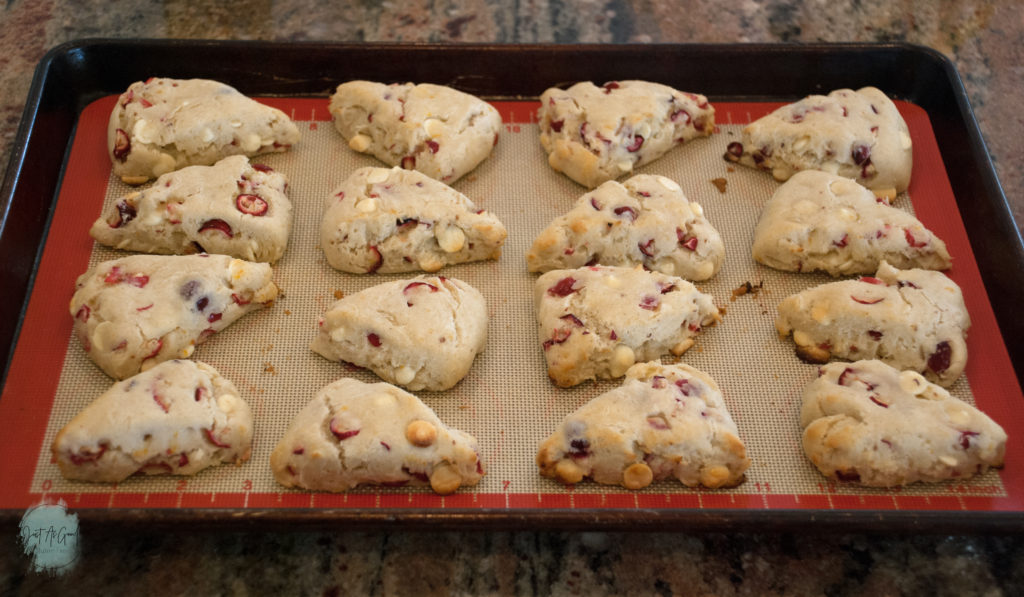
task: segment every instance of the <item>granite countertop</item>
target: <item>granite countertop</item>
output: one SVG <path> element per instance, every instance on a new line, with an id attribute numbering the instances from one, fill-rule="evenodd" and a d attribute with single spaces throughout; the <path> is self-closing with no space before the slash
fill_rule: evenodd
<path id="1" fill-rule="evenodd" d="M 89 529 L 82 535 L 82 556 L 73 570 L 56 578 L 33 572 L 12 528 L 0 531 L 0 594 L 136 593 L 185 594 L 499 594 L 888 595 L 903 594 L 1024 595 L 1024 541 L 1014 537 L 874 536 L 867 535 L 508 532 L 365 532 L 319 531 L 209 533 L 187 528 L 176 534 L 136 529 L 129 533 Z M 35 66 L 47 50 L 63 42 L 89 37 L 359 41 L 405 41 L 531 43 L 904 41 L 931 47 L 951 58 L 961 74 L 1019 228 L 1024 222 L 1024 121 L 1017 105 L 1024 82 L 1024 5 L 1010 0 L 931 2 L 748 0 L 742 2 L 554 0 L 534 3 L 505 3 L 494 0 L 335 3 L 329 6 L 309 0 L 244 0 L 232 3 L 128 0 L 116 3 L 81 0 L 9 0 L 0 7 L 0 164 L 6 164 Z"/>

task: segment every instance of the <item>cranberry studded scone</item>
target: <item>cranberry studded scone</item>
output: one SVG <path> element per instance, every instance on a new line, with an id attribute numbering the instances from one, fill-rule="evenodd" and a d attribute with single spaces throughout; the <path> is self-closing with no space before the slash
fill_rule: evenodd
<path id="1" fill-rule="evenodd" d="M 629 80 L 609 82 L 598 88 L 591 82 L 580 82 L 566 90 L 551 88 L 542 93 L 539 113 L 540 141 L 548 156 L 549 166 L 589 189 L 615 179 L 657 159 L 677 145 L 701 136 L 711 136 L 715 127 L 715 111 L 705 96 L 676 90 L 668 86 L 652 82 Z"/>
<path id="2" fill-rule="evenodd" d="M 223 463 L 241 463 L 250 457 L 253 430 L 253 418 L 249 407 L 232 383 L 207 364 L 188 360 L 174 360 L 164 362 L 131 378 L 118 382 L 78 413 L 58 434 L 51 447 L 53 456 L 63 476 L 68 479 L 101 482 L 119 482 L 134 474 L 159 474 L 192 475 L 208 467 Z"/>
<path id="3" fill-rule="evenodd" d="M 623 376 L 629 367 L 638 362 L 655 360 L 666 354 L 681 355 L 694 344 L 694 338 L 704 327 L 718 322 L 721 316 L 711 296 L 698 291 L 694 285 L 680 278 L 637 268 L 592 266 L 571 270 L 554 270 L 541 275 L 534 284 L 539 336 L 547 364 L 549 377 L 560 387 L 570 387 L 591 379 L 611 379 Z"/>
<path id="4" fill-rule="evenodd" d="M 873 273 L 883 260 L 900 269 L 914 268 L 942 270 L 951 267 L 951 259 L 944 243 L 910 214 L 877 200 L 872 192 L 850 179 L 816 170 L 807 170 L 796 174 L 780 186 L 764 208 L 756 228 L 752 252 L 754 259 L 762 264 L 785 271 L 807 272 L 821 270 L 834 276 Z"/>
<path id="5" fill-rule="evenodd" d="M 74 330 L 88 356 L 107 374 L 117 379 L 124 379 L 164 361 L 191 356 L 197 345 L 249 312 L 269 305 L 277 296 L 279 288 L 271 281 L 272 269 L 268 264 L 249 262 L 221 255 L 161 256 L 137 255 L 100 263 L 79 277 L 70 304 L 70 313 L 74 319 Z"/>
<path id="6" fill-rule="evenodd" d="M 909 187 L 912 165 L 912 143 L 908 128 L 894 103 L 878 88 L 865 87 L 855 91 L 848 89 L 835 90 L 827 96 L 811 95 L 795 103 L 784 106 L 743 128 L 741 141 L 729 143 L 724 158 L 747 166 L 770 171 L 776 180 L 785 181 L 798 171 L 813 169 L 822 170 L 855 180 L 880 196 L 892 198 Z"/>
<path id="7" fill-rule="evenodd" d="M 468 198 L 454 189 L 419 172 L 407 170 L 366 167 L 355 171 L 331 196 L 321 224 L 321 247 L 330 266 L 349 273 L 388 273 L 418 271 L 436 272 L 446 265 L 499 258 L 508 231 L 495 215 L 480 209 Z"/>
<path id="8" fill-rule="evenodd" d="M 955 478 L 963 479 L 1003 465 L 1007 435 L 1001 427 L 978 409 L 952 396 L 944 389 L 927 381 L 915 371 L 901 371 L 877 360 L 865 360 L 852 363 L 832 363 L 820 368 L 818 377 L 804 389 L 801 415 L 804 452 L 823 475 L 837 480 L 858 482 L 865 485 L 888 487 L 921 481 L 932 482 Z"/>
<path id="9" fill-rule="evenodd" d="M 384 283 L 345 297 L 334 303 L 319 320 L 319 330 L 309 348 L 331 361 L 345 361 L 371 370 L 384 380 L 412 390 L 440 391 L 451 388 L 467 375 L 475 358 L 485 348 L 487 333 L 487 309 L 483 295 L 469 284 L 453 278 L 420 276 L 416 278 Z"/>
<path id="10" fill-rule="evenodd" d="M 235 155 L 253 156 L 266 153 L 284 151 L 299 141 L 300 135 L 297 127 L 285 113 L 247 97 L 228 85 L 216 81 L 201 79 L 180 80 L 165 78 L 151 78 L 146 81 L 134 82 L 119 98 L 111 114 L 108 129 L 108 151 L 116 174 L 127 184 L 140 184 L 166 173 L 191 165 L 211 165 L 228 156 Z"/>
<path id="11" fill-rule="evenodd" d="M 489 156 L 497 141 L 502 122 L 498 111 L 488 103 L 474 96 L 448 87 L 431 84 L 386 84 L 366 81 L 349 81 L 338 86 L 330 100 L 329 109 L 337 129 L 353 151 L 371 154 L 388 165 L 421 172 L 434 179 L 451 184 L 476 167 Z"/>
<path id="12" fill-rule="evenodd" d="M 823 363 L 834 357 L 849 359 L 878 359 L 902 370 L 912 370 L 945 387 L 952 385 L 963 371 L 967 360 L 966 335 L 970 322 L 960 288 L 943 273 L 919 269 L 899 270 L 883 262 L 875 276 L 824 284 L 787 297 L 779 305 L 775 327 L 782 338 L 792 333 L 798 355 L 807 362 Z"/>
<path id="13" fill-rule="evenodd" d="M 601 484 L 621 485 L 628 489 L 642 489 L 655 481 L 674 477 L 688 487 L 724 488 L 741 484 L 750 462 L 717 383 L 707 374 L 684 364 L 670 365 L 639 363 L 630 368 L 622 385 L 591 400 L 565 418 L 555 432 L 541 443 L 536 460 L 542 475 L 572 485 L 588 477 Z"/>
<path id="14" fill-rule="evenodd" d="M 687 199 L 678 184 L 664 176 L 636 175 L 621 184 L 615 181 L 606 182 L 596 189 L 583 195 L 571 211 L 553 221 L 535 240 L 526 257 L 529 271 L 540 272 L 599 264 L 617 266 L 643 265 L 647 269 L 696 281 L 705 280 L 715 275 L 720 268 L 724 257 L 724 245 L 718 231 L 708 222 L 700 205 Z"/>
<path id="15" fill-rule="evenodd" d="M 314 398 L 295 418 L 271 455 L 270 462 L 275 479 L 283 486 L 337 492 L 342 492 L 360 485 L 378 485 L 389 487 L 428 485 L 438 494 L 450 494 L 460 487 L 475 485 L 484 474 L 478 453 L 476 439 L 469 434 L 446 426 L 432 410 L 415 396 L 387 383 L 368 384 L 349 378 L 342 378 L 321 389 Z"/>
<path id="16" fill-rule="evenodd" d="M 131 193 L 115 202 L 92 226 L 89 234 L 101 244 L 125 250 L 162 254 L 217 253 L 248 260 L 273 263 L 281 257 L 286 247 L 292 223 L 292 206 L 285 193 L 287 184 L 284 176 L 263 165 L 251 165 L 245 156 L 230 156 L 211 166 L 191 166 L 162 176 L 149 188 Z"/>

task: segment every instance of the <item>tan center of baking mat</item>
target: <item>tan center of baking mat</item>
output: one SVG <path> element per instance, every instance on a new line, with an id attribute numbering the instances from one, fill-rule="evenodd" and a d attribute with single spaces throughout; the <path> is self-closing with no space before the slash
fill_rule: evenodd
<path id="1" fill-rule="evenodd" d="M 488 344 L 465 379 L 449 392 L 417 394 L 448 424 L 477 437 L 487 474 L 477 486 L 459 491 L 495 494 L 565 494 L 565 486 L 539 476 L 534 460 L 537 446 L 570 412 L 619 382 L 586 383 L 569 390 L 550 384 L 536 330 L 531 290 L 536 276 L 525 271 L 525 254 L 535 236 L 554 218 L 568 211 L 586 190 L 548 167 L 535 124 L 507 124 L 490 158 L 453 186 L 503 221 L 510 232 L 500 261 L 447 267 L 440 273 L 466 281 L 484 294 L 490 315 Z M 803 456 L 798 418 L 802 387 L 816 376 L 816 368 L 795 358 L 791 341 L 781 341 L 774 332 L 775 305 L 785 296 L 834 279 L 825 275 L 781 273 L 756 264 L 749 255 L 759 210 L 779 185 L 764 173 L 729 164 L 721 158 L 727 143 L 738 138 L 745 115 L 719 112 L 720 133 L 681 146 L 636 173 L 660 174 L 679 182 L 689 200 L 699 202 L 727 244 L 725 265 L 712 281 L 697 285 L 727 311 L 722 324 L 705 330 L 681 360 L 712 375 L 721 387 L 752 462 L 743 486 L 717 493 L 890 495 L 893 491 L 829 484 Z M 273 307 L 246 316 L 198 347 L 193 357 L 211 364 L 236 384 L 253 409 L 256 430 L 251 460 L 241 466 L 216 466 L 191 477 L 136 476 L 113 488 L 114 492 L 288 493 L 272 479 L 268 456 L 294 416 L 325 385 L 345 375 L 373 383 L 376 376 L 325 360 L 308 349 L 321 314 L 334 302 L 336 292 L 347 295 L 382 282 L 416 275 L 350 275 L 330 269 L 318 247 L 320 218 L 333 189 L 355 169 L 381 163 L 350 150 L 329 122 L 299 122 L 304 138 L 290 152 L 254 158 L 287 175 L 296 219 L 287 251 L 275 268 L 275 279 L 284 294 Z M 111 485 L 65 481 L 51 461 L 49 446 L 60 428 L 112 383 L 87 357 L 77 341 L 70 339 L 32 490 L 63 493 L 106 493 Z M 998 473 L 991 472 L 968 481 L 957 481 L 957 490 L 977 496 L 1006 496 Z M 902 495 L 950 496 L 953 483 L 915 485 L 898 490 Z M 641 490 L 653 494 L 698 494 L 670 479 Z M 622 488 L 585 482 L 572 489 L 577 493 L 623 493 Z M 354 493 L 410 494 L 430 489 L 366 487 Z M 111 177 L 105 205 L 133 190 Z M 974 404 L 970 386 L 964 377 L 951 388 L 952 395 Z M 89 264 L 125 255 L 97 245 Z M 748 282 L 764 289 L 732 300 L 732 291 Z M 903 195 L 894 205 L 912 211 L 909 199 Z M 724 193 L 713 181 L 725 179 Z"/>

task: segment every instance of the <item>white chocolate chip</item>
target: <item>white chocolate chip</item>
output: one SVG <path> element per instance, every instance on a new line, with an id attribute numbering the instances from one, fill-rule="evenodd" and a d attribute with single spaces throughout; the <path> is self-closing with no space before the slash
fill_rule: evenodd
<path id="1" fill-rule="evenodd" d="M 223 411 L 227 413 L 233 412 L 236 408 L 239 402 L 239 398 L 231 394 L 225 394 L 217 398 L 217 406 Z"/>
<path id="2" fill-rule="evenodd" d="M 628 346 L 620 344 L 613 351 L 610 367 L 610 371 L 613 377 L 619 377 L 625 374 L 626 370 L 635 363 L 635 352 Z"/>
<path id="3" fill-rule="evenodd" d="M 951 412 L 947 411 L 947 413 L 951 422 L 956 425 L 966 425 L 970 420 L 970 414 L 965 410 L 959 409 Z"/>
<path id="4" fill-rule="evenodd" d="M 435 234 L 439 245 L 446 253 L 452 253 L 460 251 L 465 244 L 466 237 L 462 229 L 452 226 L 442 228 L 438 228 Z"/>
<path id="5" fill-rule="evenodd" d="M 673 262 L 669 260 L 666 260 L 656 265 L 656 270 L 666 275 L 675 275 L 675 266 Z"/>
<path id="6" fill-rule="evenodd" d="M 233 280 L 237 280 L 243 277 L 246 273 L 246 262 L 239 259 L 232 259 L 229 265 L 228 270 L 229 278 Z"/>
<path id="7" fill-rule="evenodd" d="M 628 172 L 632 171 L 633 167 L 632 161 L 625 160 L 618 163 L 617 168 L 623 172 Z"/>
<path id="8" fill-rule="evenodd" d="M 256 133 L 250 133 L 241 140 L 242 149 L 246 152 L 256 152 L 261 146 L 262 140 Z"/>
<path id="9" fill-rule="evenodd" d="M 928 383 L 922 375 L 915 371 L 908 371 L 900 372 L 899 379 L 899 385 L 900 389 L 912 395 L 918 395 L 926 390 Z"/>
<path id="10" fill-rule="evenodd" d="M 208 128 L 204 128 L 202 132 L 202 142 L 205 144 L 209 144 L 215 139 L 215 135 L 212 130 Z"/>
<path id="11" fill-rule="evenodd" d="M 406 385 L 413 381 L 416 373 L 414 369 L 407 365 L 405 365 L 398 368 L 394 371 L 394 378 L 396 383 L 400 385 Z"/>
<path id="12" fill-rule="evenodd" d="M 810 139 L 806 136 L 802 136 L 794 142 L 792 147 L 794 151 L 802 151 L 808 146 Z"/>
<path id="13" fill-rule="evenodd" d="M 176 169 L 177 165 L 175 158 L 171 155 L 166 153 L 161 153 L 157 163 L 153 167 L 153 173 L 155 177 L 172 171 Z"/>
<path id="14" fill-rule="evenodd" d="M 829 312 L 827 308 L 821 305 L 815 305 L 811 310 L 811 317 L 819 323 L 826 324 L 830 320 L 829 316 Z"/>
<path id="15" fill-rule="evenodd" d="M 794 211 L 799 214 L 805 215 L 817 212 L 821 208 L 815 203 L 807 199 L 797 202 L 794 206 Z"/>
<path id="16" fill-rule="evenodd" d="M 942 463 L 948 466 L 953 467 L 957 466 L 958 462 L 956 459 L 950 456 L 942 456 L 938 458 Z"/>
<path id="17" fill-rule="evenodd" d="M 646 122 L 641 122 L 635 129 L 635 134 L 647 139 L 650 135 L 651 130 L 650 125 Z"/>
<path id="18" fill-rule="evenodd" d="M 441 136 L 444 132 L 444 123 L 437 119 L 429 118 L 423 121 L 423 127 L 429 137 L 434 138 Z"/>
<path id="19" fill-rule="evenodd" d="M 853 222 L 858 219 L 858 215 L 854 210 L 844 207 L 843 207 L 838 210 L 838 214 L 840 218 L 844 220 L 849 222 Z"/>
<path id="20" fill-rule="evenodd" d="M 899 134 L 900 138 L 900 142 L 902 149 L 907 150 L 912 147 L 912 141 L 908 134 L 902 131 L 901 130 Z"/>
<path id="21" fill-rule="evenodd" d="M 195 349 L 194 345 L 190 344 L 181 350 L 181 358 L 188 358 L 194 353 Z"/>
<path id="22" fill-rule="evenodd" d="M 705 261 L 699 266 L 696 278 L 699 279 L 705 279 L 710 278 L 713 272 L 714 268 L 714 264 L 709 261 Z"/>
<path id="23" fill-rule="evenodd" d="M 658 176 L 657 179 L 660 184 L 668 190 L 673 192 L 677 192 L 681 191 L 681 187 L 674 181 L 666 177 L 662 176 Z"/>
<path id="24" fill-rule="evenodd" d="M 371 138 L 365 135 L 354 135 L 349 141 L 349 147 L 355 151 L 360 152 L 365 152 L 370 147 L 372 140 Z"/>
<path id="25" fill-rule="evenodd" d="M 804 332 L 800 330 L 795 330 L 793 333 L 793 338 L 794 342 L 798 345 L 805 346 L 809 346 L 813 345 L 813 340 Z"/>
<path id="26" fill-rule="evenodd" d="M 607 275 L 604 281 L 605 285 L 609 288 L 616 289 L 621 288 L 622 284 L 621 280 L 617 276 L 611 275 Z"/>
<path id="27" fill-rule="evenodd" d="M 106 321 L 99 324 L 93 331 L 91 338 L 91 343 L 94 349 L 101 351 L 107 351 L 113 348 L 119 342 L 117 328 L 113 322 Z"/>
<path id="28" fill-rule="evenodd" d="M 376 210 L 377 206 L 376 201 L 372 198 L 368 198 L 358 202 L 355 206 L 356 210 L 363 213 L 370 213 Z"/>
<path id="29" fill-rule="evenodd" d="M 234 128 L 240 128 L 242 124 L 241 121 L 235 120 L 234 120 L 230 122 L 230 126 Z"/>
<path id="30" fill-rule="evenodd" d="M 676 345 L 671 349 L 671 353 L 676 356 L 681 355 L 691 348 L 695 343 L 693 338 L 688 338 L 683 340 Z"/>
<path id="31" fill-rule="evenodd" d="M 374 184 L 385 182 L 388 178 L 390 174 L 390 170 L 383 168 L 375 168 L 367 174 L 367 183 Z"/>
<path id="32" fill-rule="evenodd" d="M 134 124 L 132 131 L 132 136 L 134 140 L 140 143 L 152 143 L 153 139 L 149 136 L 152 128 L 146 120 L 139 120 Z"/>
<path id="33" fill-rule="evenodd" d="M 704 211 L 701 205 L 695 202 L 691 202 L 690 207 L 693 212 L 696 216 L 700 217 L 704 215 Z"/>
<path id="34" fill-rule="evenodd" d="M 347 335 L 347 331 L 344 326 L 340 326 L 332 330 L 331 330 L 329 334 L 333 342 L 344 343 Z"/>

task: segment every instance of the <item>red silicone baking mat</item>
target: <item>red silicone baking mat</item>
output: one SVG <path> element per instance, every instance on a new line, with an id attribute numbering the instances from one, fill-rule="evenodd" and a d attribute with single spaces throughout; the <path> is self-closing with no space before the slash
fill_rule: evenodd
<path id="1" fill-rule="evenodd" d="M 130 191 L 111 175 L 104 142 L 113 96 L 91 103 L 81 114 L 45 248 L 0 406 L 7 433 L 0 439 L 0 462 L 5 463 L 0 508 L 23 508 L 45 499 L 63 499 L 73 508 L 168 508 L 219 509 L 332 508 L 449 510 L 458 509 L 655 509 L 1017 511 L 1024 509 L 1024 479 L 1014 457 L 1019 453 L 1021 393 L 978 272 L 925 110 L 900 101 L 915 146 L 913 186 L 894 205 L 913 212 L 946 243 L 955 261 L 949 275 L 962 287 L 972 322 L 967 373 L 951 390 L 955 396 L 978 405 L 1008 431 L 1007 468 L 967 480 L 878 490 L 828 482 L 802 456 L 797 422 L 801 389 L 817 372 L 794 357 L 791 342 L 778 339 L 773 327 L 776 303 L 789 294 L 831 280 L 828 276 L 787 274 L 759 266 L 748 255 L 755 221 L 777 184 L 768 174 L 728 164 L 720 157 L 744 125 L 780 105 L 771 103 L 716 103 L 718 132 L 710 138 L 687 143 L 638 172 L 665 175 L 680 183 L 690 200 L 699 202 L 727 243 L 726 263 L 716 278 L 699 286 L 727 311 L 722 324 L 705 332 L 681 360 L 710 373 L 721 386 L 752 461 L 745 484 L 730 490 L 697 490 L 666 480 L 636 492 L 585 482 L 569 488 L 539 476 L 533 460 L 537 445 L 569 412 L 618 383 L 598 382 L 561 390 L 547 380 L 533 316 L 531 275 L 525 272 L 524 254 L 535 236 L 553 218 L 568 210 L 585 190 L 549 168 L 537 140 L 536 102 L 496 102 L 506 126 L 492 156 L 454 187 L 502 219 L 510 234 L 500 261 L 452 267 L 443 272 L 473 284 L 485 294 L 491 316 L 488 345 L 465 380 L 448 392 L 419 394 L 449 424 L 477 436 L 488 473 L 479 484 L 442 498 L 423 488 L 361 488 L 343 495 L 286 490 L 274 483 L 266 459 L 291 419 L 322 385 L 345 375 L 373 382 L 372 374 L 330 363 L 307 350 L 318 317 L 336 298 L 400 276 L 355 276 L 330 270 L 316 246 L 319 220 L 331 189 L 356 168 L 376 162 L 348 149 L 329 121 L 326 99 L 264 99 L 291 114 L 305 135 L 291 152 L 256 158 L 288 176 L 297 218 L 285 257 L 275 266 L 275 277 L 285 294 L 273 308 L 249 315 L 199 347 L 194 357 L 211 364 L 235 382 L 257 416 L 253 458 L 241 466 L 217 466 L 192 477 L 134 477 L 116 486 L 64 481 L 49 457 L 49 444 L 60 427 L 113 382 L 89 361 L 73 336 L 67 307 L 76 277 L 94 263 L 124 254 L 94 245 L 86 230 L 105 204 Z M 764 283 L 762 292 L 733 299 L 731 290 L 747 282 Z M 724 192 L 711 181 L 725 179 Z"/>

